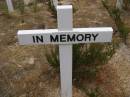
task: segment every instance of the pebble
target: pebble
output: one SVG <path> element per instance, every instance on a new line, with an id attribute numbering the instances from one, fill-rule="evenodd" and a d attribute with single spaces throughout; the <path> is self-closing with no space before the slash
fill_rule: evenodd
<path id="1" fill-rule="evenodd" d="M 29 57 L 28 64 L 32 65 L 36 62 L 35 61 L 34 57 L 31 57 L 30 59 Z"/>
<path id="2" fill-rule="evenodd" d="M 3 15 L 0 11 L 0 16 Z"/>

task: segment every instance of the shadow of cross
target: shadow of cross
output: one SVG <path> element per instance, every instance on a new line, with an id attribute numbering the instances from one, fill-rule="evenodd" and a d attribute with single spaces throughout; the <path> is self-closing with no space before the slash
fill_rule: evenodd
<path id="1" fill-rule="evenodd" d="M 18 39 L 20 44 L 23 45 L 35 45 L 42 44 L 58 44 L 59 46 L 60 69 L 61 85 L 61 97 L 72 97 L 72 44 L 87 43 L 96 43 L 111 42 L 112 38 L 113 29 L 110 27 L 105 27 L 87 28 L 73 28 L 72 5 L 59 5 L 61 6 L 57 6 L 57 15 L 58 25 L 58 29 L 54 29 L 28 30 L 19 30 L 17 34 L 18 34 Z"/>

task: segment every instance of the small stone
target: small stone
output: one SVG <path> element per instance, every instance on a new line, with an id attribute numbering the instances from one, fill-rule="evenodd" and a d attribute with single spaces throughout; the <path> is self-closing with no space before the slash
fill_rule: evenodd
<path id="1" fill-rule="evenodd" d="M 0 11 L 0 16 L 3 15 Z"/>
<path id="2" fill-rule="evenodd" d="M 34 57 L 31 57 L 28 62 L 28 64 L 33 65 L 35 60 Z"/>

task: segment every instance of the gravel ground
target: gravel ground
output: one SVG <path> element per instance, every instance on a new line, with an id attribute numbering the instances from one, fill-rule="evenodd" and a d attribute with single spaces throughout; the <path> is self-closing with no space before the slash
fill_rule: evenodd
<path id="1" fill-rule="evenodd" d="M 120 85 L 125 95 L 128 95 L 124 97 L 129 97 L 130 95 L 130 48 L 123 44 L 121 44 L 119 49 L 117 51 L 113 57 L 110 62 L 111 65 L 112 63 L 112 66 L 115 70 L 117 74 L 118 78 L 119 85 Z"/>

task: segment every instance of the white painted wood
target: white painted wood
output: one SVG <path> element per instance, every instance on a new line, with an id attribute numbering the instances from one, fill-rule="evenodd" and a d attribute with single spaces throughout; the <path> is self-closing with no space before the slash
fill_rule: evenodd
<path id="1" fill-rule="evenodd" d="M 122 10 L 123 6 L 123 0 L 117 0 L 116 3 L 116 8 L 120 10 Z"/>
<path id="2" fill-rule="evenodd" d="M 72 44 L 70 45 L 59 45 L 60 62 L 60 69 L 61 85 L 61 97 L 72 97 Z M 73 24 L 72 11 L 72 6 L 70 5 L 65 5 L 63 6 L 57 6 L 57 14 L 58 26 L 58 30 L 61 31 L 72 31 L 73 26 L 72 22 Z"/>
<path id="3" fill-rule="evenodd" d="M 93 28 L 74 28 L 73 30 L 73 25 L 72 20 L 73 22 L 72 13 L 72 6 L 70 5 L 65 5 L 61 6 L 57 6 L 57 15 L 58 25 L 58 29 L 37 30 L 22 30 L 18 31 L 18 35 L 19 43 L 22 45 L 27 45 L 44 44 L 60 44 L 59 47 L 60 65 L 61 86 L 61 97 L 72 97 L 72 44 L 81 43 L 86 43 L 103 42 L 111 42 L 112 38 L 113 29 L 111 27 Z M 89 41 L 87 35 L 87 40 L 82 40 L 82 35 L 85 36 L 86 34 L 90 36 L 92 36 L 93 33 L 95 35 L 99 34 L 98 35 L 93 41 L 93 37 L 89 37 Z M 55 41 L 50 41 L 50 37 L 55 37 L 57 36 L 59 40 L 54 42 Z M 70 41 L 65 41 L 69 38 L 67 37 L 74 37 L 74 39 L 72 38 L 72 40 Z M 75 37 L 79 36 L 80 34 L 80 37 L 79 38 L 75 38 Z M 38 37 L 38 41 L 36 40 L 36 36 Z"/>
<path id="4" fill-rule="evenodd" d="M 22 45 L 27 45 L 44 44 L 74 44 L 85 43 L 89 43 L 106 42 L 111 42 L 112 38 L 113 29 L 110 27 L 100 27 L 98 28 L 74 28 L 72 32 L 72 30 L 70 31 L 59 31 L 56 29 L 40 30 L 22 30 L 18 31 L 18 35 L 19 43 Z M 43 37 L 44 42 L 34 42 L 33 40 L 33 36 L 38 36 Z M 51 41 L 51 37 L 52 37 L 56 38 L 54 37 L 58 36 L 58 41 Z M 75 36 L 73 40 L 68 40 L 68 36 L 71 37 Z M 87 37 L 85 38 L 86 35 L 90 35 L 90 40 L 89 37 Z M 84 39 L 81 39 L 81 33 Z M 98 34 L 98 36 L 96 37 L 92 36 L 95 35 Z M 77 40 L 77 38 L 82 40 L 78 41 L 80 40 Z M 64 37 L 62 36 L 63 34 L 64 36 Z M 62 40 L 59 39 L 61 38 Z"/>
<path id="5" fill-rule="evenodd" d="M 54 8 L 56 9 L 58 5 L 58 0 L 50 0 L 52 6 L 56 7 Z"/>
<path id="6" fill-rule="evenodd" d="M 8 8 L 9 13 L 14 11 L 13 4 L 12 5 L 12 0 L 6 0 L 6 1 Z"/>
<path id="7" fill-rule="evenodd" d="M 58 0 L 53 0 L 53 3 L 55 7 L 56 9 L 58 5 Z"/>

